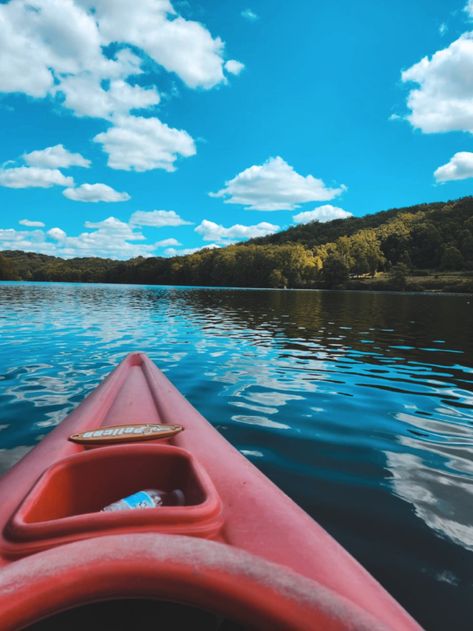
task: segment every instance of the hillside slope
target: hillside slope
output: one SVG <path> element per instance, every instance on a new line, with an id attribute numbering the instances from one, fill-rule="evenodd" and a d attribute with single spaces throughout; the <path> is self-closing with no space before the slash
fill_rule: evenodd
<path id="1" fill-rule="evenodd" d="M 447 281 L 439 280 L 439 273 L 449 272 L 450 286 L 452 274 L 461 275 L 461 282 L 453 284 L 455 290 L 470 291 L 473 287 L 473 196 L 445 203 L 441 202 L 385 211 L 358 218 L 353 217 L 321 224 L 315 222 L 294 227 L 276 234 L 213 250 L 204 249 L 190 255 L 167 259 L 158 257 L 132 259 L 128 261 L 94 258 L 63 259 L 46 255 L 7 250 L 0 254 L 0 278 L 25 280 L 133 283 L 257 287 L 337 287 L 391 289 L 409 289 L 408 277 L 436 275 L 436 289 L 446 288 Z"/>
<path id="2" fill-rule="evenodd" d="M 286 230 L 270 235 L 253 239 L 247 242 L 260 245 L 267 244 L 279 244 L 287 242 L 298 242 L 311 247 L 334 241 L 342 236 L 350 236 L 361 230 L 375 229 L 393 220 L 400 215 L 408 213 L 414 215 L 418 213 L 435 213 L 451 206 L 466 202 L 466 207 L 473 211 L 473 196 L 454 201 L 427 203 L 406 207 L 387 210 L 365 215 L 361 217 L 351 217 L 344 219 L 337 219 L 326 223 L 312 222 L 291 227 Z"/>

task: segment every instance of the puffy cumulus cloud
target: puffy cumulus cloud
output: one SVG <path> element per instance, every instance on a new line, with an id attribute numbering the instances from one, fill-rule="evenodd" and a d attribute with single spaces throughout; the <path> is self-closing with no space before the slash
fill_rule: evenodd
<path id="1" fill-rule="evenodd" d="M 106 45 L 115 42 L 126 42 L 141 49 L 152 59 L 168 71 L 176 74 L 190 87 L 210 88 L 224 81 L 223 64 L 224 44 L 219 37 L 213 38 L 209 31 L 200 23 L 187 20 L 178 15 L 168 0 L 136 0 L 132 3 L 127 0 L 80 0 L 81 4 L 94 11 L 103 43 Z"/>
<path id="2" fill-rule="evenodd" d="M 79 116 L 102 118 L 112 120 L 115 115 L 125 115 L 132 110 L 147 109 L 160 103 L 160 97 L 155 88 L 144 88 L 137 85 L 132 85 L 122 79 L 110 81 L 108 89 L 104 89 L 99 78 L 88 75 L 78 75 L 65 78 L 61 84 L 61 91 L 64 96 L 64 105 L 75 112 Z"/>
<path id="3" fill-rule="evenodd" d="M 71 0 L 12 0 L 0 5 L 0 90 L 4 92 L 22 92 L 34 97 L 45 97 L 55 89 L 55 76 L 58 80 L 62 74 L 73 74 L 93 69 L 104 72 L 108 62 L 102 54 L 98 29 L 94 18 Z"/>
<path id="4" fill-rule="evenodd" d="M 63 191 L 63 195 L 70 200 L 84 202 L 122 202 L 130 199 L 130 195 L 125 192 L 119 192 L 105 184 L 99 183 L 91 184 L 85 183 L 75 188 L 67 188 Z"/>
<path id="5" fill-rule="evenodd" d="M 0 5 L 0 92 L 21 92 L 37 98 L 60 95 L 65 98 L 65 105 L 80 115 L 107 117 L 117 112 L 155 105 L 159 99 L 155 91 L 115 82 L 142 72 L 140 59 L 130 51 L 132 47 L 138 49 L 157 64 L 180 77 L 189 87 L 209 89 L 224 81 L 224 44 L 219 37 L 213 37 L 206 27 L 199 22 L 183 19 L 166 0 L 40 0 L 11 0 Z M 106 48 L 111 44 L 122 46 L 120 52 L 113 57 L 107 55 Z M 79 94 L 83 90 L 84 98 Z"/>
<path id="6" fill-rule="evenodd" d="M 42 150 L 37 150 L 23 155 L 25 162 L 30 166 L 44 168 L 66 168 L 74 166 L 83 167 L 90 167 L 90 160 L 84 158 L 81 154 L 68 151 L 61 143 L 54 146 L 48 147 Z"/>
<path id="7" fill-rule="evenodd" d="M 235 75 L 239 75 L 245 67 L 246 66 L 242 63 L 236 60 L 228 60 L 225 64 L 225 69 L 231 74 Z"/>
<path id="8" fill-rule="evenodd" d="M 50 169 L 35 167 L 23 167 L 0 169 L 0 186 L 19 189 L 22 188 L 30 188 L 34 187 L 41 188 L 49 188 L 56 185 L 61 186 L 73 186 L 74 182 L 73 178 L 64 176 L 58 169 Z"/>
<path id="9" fill-rule="evenodd" d="M 153 210 L 151 211 L 137 211 L 133 213 L 130 219 L 130 224 L 135 225 L 159 228 L 168 226 L 175 227 L 185 225 L 191 225 L 192 222 L 189 222 L 183 219 L 173 210 Z"/>
<path id="10" fill-rule="evenodd" d="M 453 180 L 461 180 L 471 178 L 473 178 L 473 152 L 457 152 L 450 160 L 449 162 L 441 166 L 435 170 L 434 175 L 437 182 L 445 182 Z"/>
<path id="11" fill-rule="evenodd" d="M 26 230 L 4 229 L 0 228 L 0 250 L 18 250 L 31 251 L 48 254 L 54 252 L 55 244 L 46 242 L 46 234 L 41 230 Z"/>
<path id="12" fill-rule="evenodd" d="M 108 130 L 95 136 L 94 141 L 101 144 L 108 155 L 108 165 L 114 169 L 145 171 L 153 169 L 175 170 L 175 162 L 179 156 L 190 157 L 196 153 L 194 141 L 187 132 L 171 128 L 155 118 L 133 117 L 120 117 L 115 125 Z"/>
<path id="13" fill-rule="evenodd" d="M 155 247 L 165 247 L 176 246 L 180 246 L 182 245 L 177 239 L 173 238 L 169 238 L 157 242 L 155 243 Z"/>
<path id="14" fill-rule="evenodd" d="M 419 87 L 410 91 L 407 102 L 410 112 L 407 118 L 414 127 L 426 133 L 454 131 L 465 131 L 473 133 L 473 33 L 465 33 L 446 48 L 435 53 L 431 58 L 425 57 L 417 63 L 402 73 L 402 81 L 408 83 L 416 83 Z"/>
<path id="15" fill-rule="evenodd" d="M 53 239 L 57 241 L 64 241 L 67 236 L 66 232 L 61 229 L 62 228 L 55 227 L 48 230 L 47 234 Z"/>
<path id="16" fill-rule="evenodd" d="M 110 215 L 107 219 L 97 222 L 86 221 L 84 225 L 87 228 L 95 229 L 104 234 L 112 235 L 129 240 L 144 240 L 145 238 L 140 232 L 136 232 L 133 226 Z"/>
<path id="17" fill-rule="evenodd" d="M 240 15 L 247 20 L 251 22 L 257 21 L 260 17 L 251 9 L 249 8 L 242 10 Z"/>
<path id="18" fill-rule="evenodd" d="M 167 238 L 150 244 L 142 233 L 138 225 L 120 220 L 115 217 L 111 216 L 101 221 L 87 221 L 83 224 L 86 230 L 77 235 L 69 235 L 61 228 L 56 226 L 46 231 L 39 228 L 45 225 L 40 222 L 32 222 L 23 220 L 22 225 L 36 229 L 26 230 L 0 229 L 0 251 L 4 249 L 18 249 L 53 255 L 66 258 L 92 256 L 119 259 L 127 259 L 139 256 L 155 256 L 158 249 L 165 248 L 164 256 L 184 255 L 203 248 L 179 249 L 175 249 L 182 245 L 176 238 Z M 205 248 L 220 247 L 216 244 L 209 244 Z M 173 211 L 161 211 L 174 214 Z"/>
<path id="19" fill-rule="evenodd" d="M 44 223 L 40 221 L 35 221 L 31 220 L 24 218 L 26 219 L 22 219 L 17 222 L 21 225 L 28 227 L 35 227 L 39 228 L 46 227 Z"/>
<path id="20" fill-rule="evenodd" d="M 94 256 L 124 259 L 139 256 L 152 256 L 156 249 L 156 244 L 144 243 L 145 237 L 132 226 L 113 217 L 110 217 L 102 221 L 96 222 L 85 222 L 86 231 L 74 236 L 69 235 L 62 229 L 56 226 L 47 231 L 39 229 L 29 230 L 0 229 L 0 249 L 19 249 L 53 255 L 67 258 L 87 256 Z"/>
<path id="21" fill-rule="evenodd" d="M 313 210 L 301 212 L 294 216 L 293 219 L 296 224 L 304 224 L 315 221 L 322 223 L 328 222 L 337 219 L 342 219 L 353 216 L 351 213 L 341 208 L 330 205 L 323 205 Z"/>
<path id="22" fill-rule="evenodd" d="M 164 251 L 164 255 L 168 257 L 181 256 L 190 255 L 202 250 L 206 250 L 220 248 L 220 245 L 214 243 L 195 248 L 177 249 L 173 248 L 169 248 Z"/>
<path id="23" fill-rule="evenodd" d="M 281 228 L 279 226 L 266 222 L 261 222 L 255 225 L 246 225 L 236 224 L 227 228 L 214 222 L 204 219 L 194 230 L 201 235 L 204 241 L 213 241 L 216 243 L 227 243 L 230 241 L 234 241 L 243 239 L 247 239 L 264 236 L 275 232 Z"/>
<path id="24" fill-rule="evenodd" d="M 249 167 L 230 180 L 225 183 L 225 187 L 215 193 L 210 193 L 210 197 L 224 198 L 225 203 L 245 205 L 248 210 L 262 210 L 266 211 L 291 210 L 298 208 L 300 204 L 313 201 L 323 201 L 330 200 L 342 193 L 347 187 L 328 188 L 321 179 L 316 178 L 311 175 L 303 176 L 298 173 L 280 157 L 269 158 L 264 164 Z"/>
<path id="25" fill-rule="evenodd" d="M 22 0 L 11 0 L 0 4 L 0 93 L 21 93 L 38 98 L 53 98 L 77 116 L 101 118 L 113 124 L 109 129 L 95 138 L 109 155 L 108 164 L 111 168 L 140 171 L 155 169 L 174 170 L 176 158 L 193 156 L 196 152 L 194 141 L 187 132 L 169 127 L 157 118 L 145 118 L 138 115 L 153 108 L 161 101 L 156 85 L 145 87 L 136 83 L 135 76 L 146 73 L 152 83 L 156 76 L 156 64 L 176 75 L 189 87 L 209 89 L 226 81 L 225 72 L 238 75 L 245 66 L 236 60 L 224 61 L 224 42 L 199 22 L 185 19 L 176 12 L 169 0 Z M 37 167 L 49 160 L 52 167 L 53 155 L 31 157 Z M 57 161 L 62 160 L 57 147 L 56 152 Z M 76 163 L 69 166 L 88 166 Z"/>

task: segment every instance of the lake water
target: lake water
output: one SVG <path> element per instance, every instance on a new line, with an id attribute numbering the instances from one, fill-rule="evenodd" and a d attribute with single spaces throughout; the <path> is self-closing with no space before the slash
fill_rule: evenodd
<path id="1" fill-rule="evenodd" d="M 210 289 L 204 288 L 6 283 L 0 283 L 0 465 L 4 471 L 65 417 L 129 351 L 144 350 L 209 421 L 332 534 L 428 629 L 471 629 L 473 612 L 473 300 L 470 296 L 406 295 L 372 293 Z"/>

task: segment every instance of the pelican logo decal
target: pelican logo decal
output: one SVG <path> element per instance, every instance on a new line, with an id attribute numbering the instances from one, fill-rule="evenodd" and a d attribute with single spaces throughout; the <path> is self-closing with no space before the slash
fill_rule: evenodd
<path id="1" fill-rule="evenodd" d="M 81 444 L 100 444 L 124 442 L 131 442 L 167 438 L 171 437 L 183 430 L 183 426 L 177 425 L 145 424 L 132 424 L 128 425 L 122 425 L 110 426 L 93 429 L 80 433 L 74 434 L 69 437 L 70 441 Z"/>

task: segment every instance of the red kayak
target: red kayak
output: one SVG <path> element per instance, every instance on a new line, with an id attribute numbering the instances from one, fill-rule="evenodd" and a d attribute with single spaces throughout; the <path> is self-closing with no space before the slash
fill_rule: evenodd
<path id="1" fill-rule="evenodd" d="M 337 542 L 225 440 L 172 385 L 144 353 L 133 353 L 60 425 L 0 480 L 0 629 L 40 629 L 81 628 L 122 629 L 128 615 L 134 629 L 154 628 L 231 629 L 378 629 L 407 630 L 420 628 L 404 609 Z M 148 488 L 169 491 L 180 489 L 183 501 L 146 510 L 102 511 L 105 506 Z M 155 437 L 165 429 L 164 438 Z"/>

